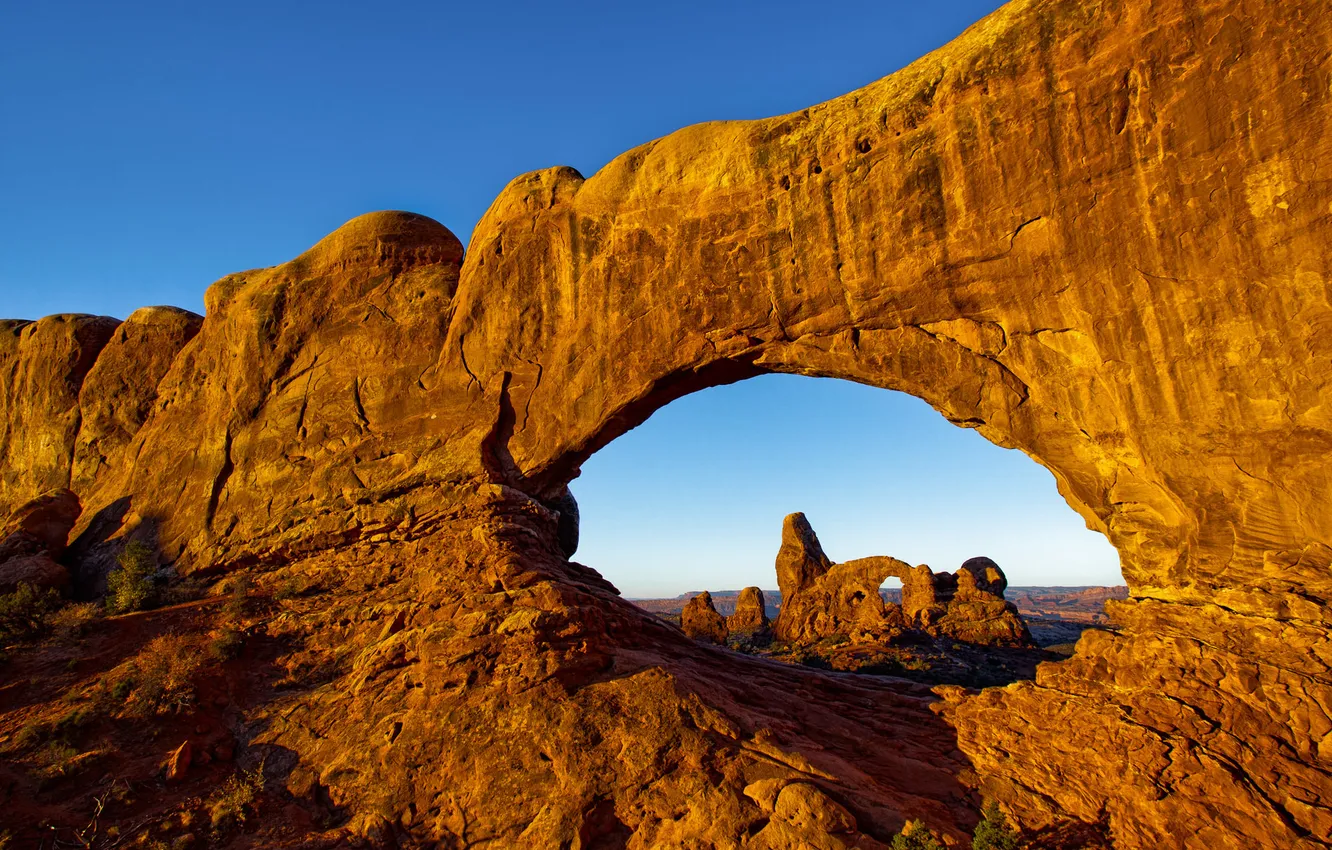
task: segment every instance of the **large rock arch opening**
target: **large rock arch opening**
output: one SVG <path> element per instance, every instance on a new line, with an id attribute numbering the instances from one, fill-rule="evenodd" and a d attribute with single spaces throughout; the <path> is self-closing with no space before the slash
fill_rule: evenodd
<path id="1" fill-rule="evenodd" d="M 644 423 L 592 455 L 569 486 L 578 503 L 581 528 L 577 559 L 599 570 L 629 598 L 671 597 L 702 588 L 776 587 L 773 568 L 782 518 L 795 510 L 806 512 L 836 561 L 880 553 L 949 571 L 978 554 L 997 559 L 1015 585 L 1123 585 L 1118 553 L 1066 505 L 1048 471 L 1020 452 L 999 448 L 970 429 L 957 428 L 915 397 L 849 382 L 789 375 L 768 375 L 705 390 L 671 402 Z"/>

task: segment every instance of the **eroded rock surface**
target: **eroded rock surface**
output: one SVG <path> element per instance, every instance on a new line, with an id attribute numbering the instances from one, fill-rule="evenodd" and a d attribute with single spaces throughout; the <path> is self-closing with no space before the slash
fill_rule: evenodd
<path id="1" fill-rule="evenodd" d="M 775 771 L 785 783 L 810 782 L 855 818 L 857 834 L 801 821 L 838 846 L 880 840 L 915 815 L 960 840 L 976 803 L 956 787 L 951 745 L 908 696 L 700 647 L 619 601 L 591 571 L 567 561 L 555 505 L 587 456 L 683 393 L 769 371 L 843 378 L 918 395 L 951 420 L 1045 464 L 1070 505 L 1118 548 L 1132 599 L 1111 605 L 1114 631 L 1089 631 L 1072 660 L 1043 669 L 1034 683 L 951 696 L 945 713 L 984 790 L 1027 825 L 1105 815 L 1120 848 L 1331 847 L 1332 649 L 1332 466 L 1329 165 L 1332 161 L 1332 19 L 1319 2 L 1015 0 L 935 54 L 843 98 L 772 120 L 700 124 L 627 152 L 587 179 L 567 167 L 520 176 L 502 192 L 473 233 L 469 257 L 444 227 L 417 215 L 381 212 L 352 221 L 290 264 L 233 275 L 211 286 L 199 332 L 172 357 L 139 429 L 99 427 L 82 442 L 81 422 L 130 422 L 80 390 L 120 322 L 76 315 L 4 324 L 0 346 L 0 511 L 74 482 L 83 504 L 78 557 L 106 558 L 130 536 L 148 541 L 183 573 L 262 568 L 358 578 L 344 601 L 327 600 L 271 628 L 344 652 L 327 681 L 311 683 L 270 714 L 241 720 L 292 766 L 293 787 L 337 802 L 358 830 L 424 843 L 550 846 L 602 837 L 636 846 L 740 842 L 780 821 L 744 791 Z M 125 339 L 125 357 L 149 363 L 148 344 Z M 360 620 L 404 607 L 402 627 Z M 798 570 L 830 569 L 809 546 Z"/>
<path id="2" fill-rule="evenodd" d="M 191 312 L 171 307 L 146 307 L 134 312 L 117 328 L 96 359 L 81 385 L 79 395 L 80 425 L 72 459 L 71 486 L 86 493 L 95 483 L 100 475 L 120 465 L 120 455 L 147 419 L 157 399 L 158 384 L 187 343 L 198 333 L 204 319 Z"/>

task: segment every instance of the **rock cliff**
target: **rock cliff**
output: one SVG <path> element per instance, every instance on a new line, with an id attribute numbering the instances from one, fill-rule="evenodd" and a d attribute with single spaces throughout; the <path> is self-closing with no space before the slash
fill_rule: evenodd
<path id="1" fill-rule="evenodd" d="M 329 676 L 286 691 L 239 721 L 296 797 L 333 801 L 363 837 L 454 846 L 878 846 L 913 816 L 961 841 L 976 808 L 959 784 L 966 754 L 979 787 L 1027 826 L 1106 818 L 1120 848 L 1332 847 L 1332 607 L 1331 407 L 1332 246 L 1332 20 L 1320 2 L 1014 0 L 944 48 L 859 91 L 789 116 L 694 126 L 627 152 L 588 179 L 565 167 L 519 176 L 498 197 L 473 234 L 468 254 L 443 226 L 417 215 L 379 212 L 354 220 L 287 265 L 228 276 L 208 289 L 206 318 L 158 313 L 128 322 L 67 315 L 0 327 L 0 515 L 52 488 L 73 487 L 85 507 L 68 558 L 90 571 L 134 537 L 183 573 L 259 572 L 338 579 L 341 596 L 307 600 L 267 626 L 275 637 L 327 653 Z M 1071 661 L 1042 667 L 1035 681 L 971 695 L 950 690 L 936 719 L 920 694 L 747 660 L 696 644 L 626 604 L 592 571 L 566 559 L 577 539 L 567 485 L 588 456 L 681 394 L 766 372 L 817 374 L 908 392 L 1001 446 L 1020 449 L 1051 470 L 1067 502 L 1118 548 L 1132 598 L 1110 605 L 1116 630 L 1087 633 Z"/>

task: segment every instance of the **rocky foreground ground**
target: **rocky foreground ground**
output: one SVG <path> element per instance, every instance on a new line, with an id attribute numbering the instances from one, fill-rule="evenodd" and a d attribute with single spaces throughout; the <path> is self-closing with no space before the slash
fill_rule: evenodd
<path id="1" fill-rule="evenodd" d="M 229 275 L 207 288 L 205 317 L 158 307 L 119 319 L 74 315 L 0 322 L 0 517 L 69 489 L 80 510 L 64 542 L 23 528 L 0 573 L 63 588 L 56 634 L 11 649 L 0 690 L 0 818 L 21 844 L 98 834 L 99 847 L 161 842 L 273 846 L 882 848 L 915 819 L 953 845 L 967 841 L 987 797 L 1030 836 L 1100 830 L 1120 848 L 1324 848 L 1332 846 L 1332 385 L 1332 77 L 1332 19 L 1321 0 L 1014 0 L 940 50 L 861 90 L 786 117 L 693 126 L 625 153 L 588 178 L 565 167 L 519 176 L 501 192 L 464 247 L 445 227 L 418 214 L 381 212 L 354 219 L 287 264 Z M 1034 679 L 980 690 L 810 669 L 705 646 L 627 601 L 576 556 L 578 516 L 567 487 L 589 456 L 682 394 L 772 371 L 846 379 L 918 395 L 955 423 L 1042 462 L 1072 508 L 1119 550 L 1129 598 L 1106 602 L 1107 628 L 1087 629 L 1068 660 L 1038 665 Z M 146 550 L 172 605 L 90 622 L 68 603 L 120 595 L 113 570 Z"/>

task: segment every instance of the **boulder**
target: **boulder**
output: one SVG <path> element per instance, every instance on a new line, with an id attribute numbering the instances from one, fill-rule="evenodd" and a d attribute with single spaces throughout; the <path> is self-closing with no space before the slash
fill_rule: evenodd
<path id="1" fill-rule="evenodd" d="M 0 563 L 10 557 L 41 552 L 57 558 L 65 552 L 70 532 L 81 514 L 81 507 L 78 497 L 68 489 L 60 488 L 42 494 L 17 507 L 0 528 Z"/>
<path id="2" fill-rule="evenodd" d="M 783 787 L 777 797 L 773 815 L 797 827 L 833 834 L 854 832 L 857 824 L 855 818 L 845 807 L 833 800 L 821 789 L 807 782 L 794 782 Z"/>
<path id="3" fill-rule="evenodd" d="M 194 749 L 191 741 L 187 739 L 178 746 L 167 758 L 164 769 L 164 778 L 167 783 L 176 783 L 183 780 L 194 759 Z"/>
<path id="4" fill-rule="evenodd" d="M 733 635 L 761 636 L 769 631 L 770 627 L 764 596 L 760 588 L 752 586 L 742 589 L 738 595 L 734 611 L 726 620 L 727 630 Z"/>
<path id="5" fill-rule="evenodd" d="M 0 563 L 0 595 L 13 592 L 19 584 L 25 583 L 42 588 L 53 588 L 63 591 L 70 585 L 70 574 L 66 568 L 43 553 L 38 553 L 10 558 Z"/>
<path id="6" fill-rule="evenodd" d="M 727 620 L 716 611 L 710 592 L 704 591 L 692 597 L 683 608 L 681 616 L 681 626 L 685 634 L 693 638 L 719 644 L 725 644 L 728 636 Z"/>

